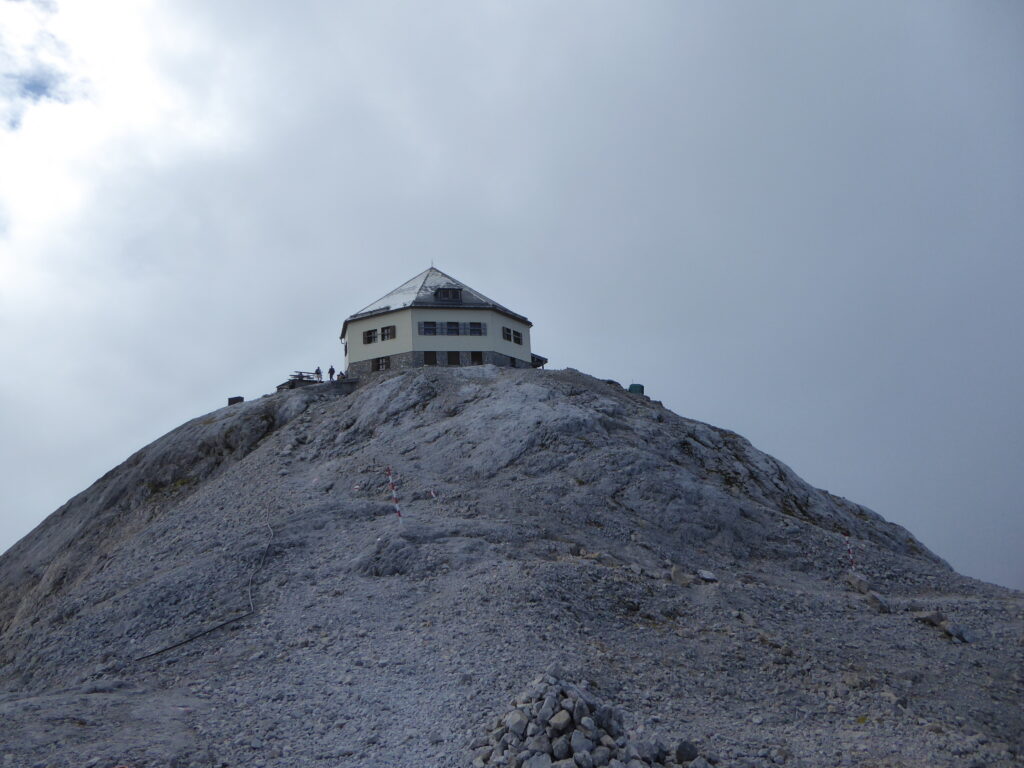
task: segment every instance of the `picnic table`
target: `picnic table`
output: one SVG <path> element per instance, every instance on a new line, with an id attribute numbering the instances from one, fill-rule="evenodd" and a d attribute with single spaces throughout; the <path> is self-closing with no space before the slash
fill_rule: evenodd
<path id="1" fill-rule="evenodd" d="M 315 372 L 303 371 L 298 370 L 288 376 L 288 380 L 276 387 L 277 391 L 281 391 L 293 389 L 323 382 L 323 378 L 318 379 Z M 347 379 L 343 373 L 339 372 L 336 379 L 333 383 L 340 386 L 344 382 L 344 389 L 345 393 L 349 393 L 358 381 L 355 379 Z"/>
<path id="2" fill-rule="evenodd" d="M 293 389 L 306 386 L 312 384 L 318 383 L 318 380 L 314 372 L 302 371 L 296 371 L 288 376 L 288 380 L 276 387 L 277 391 Z"/>

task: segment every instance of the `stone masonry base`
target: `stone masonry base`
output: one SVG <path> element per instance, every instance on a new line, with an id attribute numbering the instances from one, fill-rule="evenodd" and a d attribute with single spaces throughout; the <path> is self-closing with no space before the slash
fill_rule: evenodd
<path id="1" fill-rule="evenodd" d="M 425 367 L 423 351 L 414 351 L 395 355 L 389 356 L 389 366 L 386 370 L 403 370 L 416 367 Z M 511 358 L 507 355 L 490 351 L 482 351 L 482 363 L 506 367 L 528 368 L 531 364 L 521 359 Z M 350 363 L 345 376 L 360 378 L 379 371 L 375 364 L 375 359 Z M 471 352 L 463 351 L 459 353 L 459 366 L 465 366 L 473 365 Z M 437 367 L 448 367 L 448 351 L 437 351 Z"/>

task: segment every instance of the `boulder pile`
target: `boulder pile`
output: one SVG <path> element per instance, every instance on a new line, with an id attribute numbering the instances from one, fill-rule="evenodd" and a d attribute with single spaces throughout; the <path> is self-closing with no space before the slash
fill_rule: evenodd
<path id="1" fill-rule="evenodd" d="M 513 708 L 494 722 L 488 735 L 479 737 L 470 744 L 473 768 L 500 766 L 515 768 L 654 768 L 673 765 L 701 768 L 709 765 L 692 743 L 683 740 L 671 751 L 661 740 L 637 738 L 626 730 L 622 710 L 600 702 L 593 693 L 577 685 L 559 678 L 555 669 L 534 679 L 527 688 L 512 701 Z"/>

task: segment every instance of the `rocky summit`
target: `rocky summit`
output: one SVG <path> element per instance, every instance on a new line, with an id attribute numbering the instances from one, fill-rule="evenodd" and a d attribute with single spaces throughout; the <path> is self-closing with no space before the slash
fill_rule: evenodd
<path id="1" fill-rule="evenodd" d="M 0 766 L 69 768 L 383 766 L 519 767 L 1012 766 L 1023 760 L 1024 595 L 958 575 L 905 530 L 863 507 L 810 486 L 734 432 L 678 416 L 654 401 L 577 372 L 501 369 L 488 366 L 387 373 L 356 386 L 322 383 L 227 407 L 187 423 L 146 447 L 63 506 L 0 558 Z"/>

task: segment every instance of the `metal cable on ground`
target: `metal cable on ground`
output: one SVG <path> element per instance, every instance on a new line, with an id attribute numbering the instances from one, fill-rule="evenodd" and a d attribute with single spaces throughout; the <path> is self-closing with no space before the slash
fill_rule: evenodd
<path id="1" fill-rule="evenodd" d="M 240 615 L 224 621 L 216 625 L 176 643 L 165 647 L 154 652 L 132 659 L 136 662 L 151 658 L 184 645 L 194 640 L 211 633 L 216 630 L 247 617 L 255 613 L 255 607 L 252 594 L 253 580 L 264 564 L 275 537 L 275 532 L 271 525 L 266 523 L 271 535 L 269 540 L 256 567 L 251 572 L 248 580 L 247 593 L 249 604 L 249 610 Z"/>

